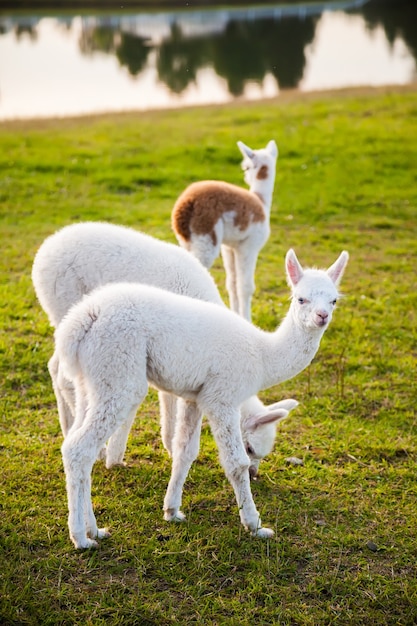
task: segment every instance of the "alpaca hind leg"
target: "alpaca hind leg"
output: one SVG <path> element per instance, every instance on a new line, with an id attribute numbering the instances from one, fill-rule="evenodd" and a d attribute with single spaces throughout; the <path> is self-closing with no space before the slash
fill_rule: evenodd
<path id="1" fill-rule="evenodd" d="M 68 522 L 70 537 L 76 548 L 81 549 L 96 547 L 97 543 L 94 538 L 108 533 L 105 529 L 98 530 L 92 507 L 91 500 L 91 471 L 98 452 L 105 439 L 97 439 L 97 433 L 92 429 L 91 424 L 87 424 L 79 429 L 72 430 L 65 439 L 62 446 L 62 454 L 66 480 L 69 513 Z"/>
<path id="2" fill-rule="evenodd" d="M 177 420 L 172 452 L 172 470 L 170 479 L 164 501 L 164 519 L 167 521 L 183 521 L 186 516 L 180 511 L 183 487 L 190 468 L 193 462 L 198 455 L 202 418 L 202 414 L 197 405 L 193 402 L 187 402 L 183 400 L 178 405 Z"/>
<path id="3" fill-rule="evenodd" d="M 223 223 L 220 219 L 214 226 L 213 232 L 201 235 L 193 235 L 190 242 L 186 248 L 199 260 L 202 265 L 209 270 L 220 253 L 220 249 L 223 237 L 224 229 Z"/>
<path id="4" fill-rule="evenodd" d="M 106 467 L 109 469 L 115 466 L 125 466 L 126 464 L 123 460 L 127 445 L 128 437 L 137 412 L 138 404 L 134 404 L 128 412 L 128 414 L 125 420 L 110 438 L 108 442 L 105 454 Z"/>
<path id="5" fill-rule="evenodd" d="M 91 471 L 98 454 L 104 444 L 122 424 L 128 420 L 132 412 L 132 406 L 136 408 L 147 392 L 147 385 L 146 378 L 138 388 L 132 387 L 126 395 L 115 396 L 109 392 L 109 396 L 100 398 L 98 402 L 92 402 L 91 397 L 87 397 L 80 378 L 75 381 L 76 388 L 77 408 L 76 419 L 62 446 L 62 454 L 66 479 L 69 511 L 68 522 L 71 540 L 77 548 L 89 548 L 97 546 L 95 539 L 109 536 L 107 529 L 97 527 L 91 500 Z"/>
<path id="6" fill-rule="evenodd" d="M 178 398 L 175 395 L 160 391 L 158 395 L 159 396 L 160 410 L 160 415 L 161 435 L 163 444 L 169 455 L 172 457 L 172 449 L 176 423 L 176 418 Z"/>
<path id="7" fill-rule="evenodd" d="M 227 245 L 221 245 L 221 252 L 226 275 L 226 287 L 229 297 L 229 304 L 232 311 L 239 313 L 239 302 L 237 288 L 236 266 L 235 259 L 235 251 Z"/>
<path id="8" fill-rule="evenodd" d="M 75 415 L 75 395 L 74 388 L 71 382 L 66 379 L 59 364 L 59 359 L 57 354 L 55 351 L 48 363 L 48 368 L 52 381 L 53 388 L 56 398 L 60 425 L 64 437 L 66 436 L 74 421 Z"/>
<path id="9" fill-rule="evenodd" d="M 236 273 L 237 289 L 239 305 L 239 314 L 250 322 L 251 320 L 251 303 L 253 294 L 255 290 L 255 273 L 258 254 L 258 250 L 253 250 L 244 245 L 236 251 L 235 261 L 236 265 Z"/>
<path id="10" fill-rule="evenodd" d="M 91 497 L 91 472 L 88 476 L 88 480 L 87 487 L 84 492 L 84 520 L 86 532 L 87 537 L 93 539 L 101 539 L 110 537 L 110 533 L 107 528 L 98 528 L 96 518 L 94 514 Z"/>
<path id="11" fill-rule="evenodd" d="M 217 414 L 206 412 L 219 450 L 220 460 L 228 479 L 234 490 L 242 525 L 255 536 L 269 538 L 274 534 L 270 528 L 263 528 L 260 517 L 253 500 L 250 486 L 249 469 L 250 461 L 244 447 L 240 430 L 240 413 L 233 410 L 229 413 Z"/>

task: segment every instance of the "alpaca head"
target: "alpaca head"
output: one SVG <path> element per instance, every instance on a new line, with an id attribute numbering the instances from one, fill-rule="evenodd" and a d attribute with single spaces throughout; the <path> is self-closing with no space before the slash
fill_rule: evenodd
<path id="1" fill-rule="evenodd" d="M 298 401 L 291 399 L 287 399 L 276 403 L 266 407 L 255 395 L 241 405 L 241 430 L 245 449 L 250 459 L 250 465 L 249 469 L 250 477 L 253 478 L 257 475 L 260 461 L 272 451 L 275 441 L 277 424 L 288 416 L 289 412 L 298 405 Z"/>
<path id="2" fill-rule="evenodd" d="M 309 329 L 324 331 L 330 323 L 337 300 L 339 296 L 338 287 L 349 257 L 347 252 L 343 251 L 333 265 L 326 270 L 310 269 L 303 269 L 298 260 L 294 251 L 290 249 L 286 256 L 286 267 L 287 279 L 292 291 L 292 312 L 299 325 Z"/>
<path id="3" fill-rule="evenodd" d="M 273 182 L 275 178 L 276 162 L 278 155 L 278 149 L 274 140 L 270 140 L 265 148 L 254 150 L 250 148 L 240 141 L 237 144 L 244 158 L 242 162 L 242 168 L 244 171 L 244 180 L 250 188 L 258 181 L 268 180 Z"/>

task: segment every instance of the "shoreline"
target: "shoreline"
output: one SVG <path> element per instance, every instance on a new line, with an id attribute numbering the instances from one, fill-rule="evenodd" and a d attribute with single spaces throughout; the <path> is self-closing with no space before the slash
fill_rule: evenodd
<path id="1" fill-rule="evenodd" d="M 321 99 L 341 99 L 351 97 L 368 97 L 386 95 L 393 93 L 417 93 L 417 80 L 404 85 L 362 86 L 327 89 L 304 92 L 297 89 L 285 89 L 277 96 L 252 100 L 238 99 L 223 103 L 203 104 L 198 104 L 187 106 L 179 106 L 162 108 L 136 109 L 82 114 L 76 115 L 51 116 L 27 118 L 16 118 L 4 120 L 0 120 L 0 130 L 9 127 L 33 127 L 59 123 L 70 123 L 103 119 L 117 119 L 129 117 L 163 115 L 180 111 L 202 109 L 217 109 L 231 107 L 253 107 L 272 104 L 281 105 L 293 103 L 299 103 Z"/>

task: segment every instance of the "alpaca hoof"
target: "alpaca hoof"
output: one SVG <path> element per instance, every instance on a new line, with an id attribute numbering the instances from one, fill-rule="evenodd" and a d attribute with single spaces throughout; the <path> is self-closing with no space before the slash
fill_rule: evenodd
<path id="1" fill-rule="evenodd" d="M 261 527 L 256 530 L 253 534 L 254 536 L 266 539 L 272 538 L 274 536 L 274 532 L 273 530 L 269 528 Z"/>
<path id="2" fill-rule="evenodd" d="M 164 513 L 164 517 L 165 521 L 179 522 L 183 522 L 186 518 L 186 517 L 180 510 L 172 509 L 166 509 Z"/>
<path id="3" fill-rule="evenodd" d="M 120 460 L 111 461 L 107 460 L 106 463 L 106 467 L 107 469 L 111 469 L 115 467 L 127 467 L 127 463 L 122 460 L 118 461 Z"/>
<path id="4" fill-rule="evenodd" d="M 72 540 L 77 550 L 95 549 L 98 548 L 98 542 L 93 539 L 86 538 L 81 541 L 76 540 L 73 538 Z"/>
<path id="5" fill-rule="evenodd" d="M 111 534 L 108 529 L 109 528 L 100 528 L 102 529 L 97 529 L 96 538 L 102 539 L 107 538 L 108 538 L 112 535 Z"/>

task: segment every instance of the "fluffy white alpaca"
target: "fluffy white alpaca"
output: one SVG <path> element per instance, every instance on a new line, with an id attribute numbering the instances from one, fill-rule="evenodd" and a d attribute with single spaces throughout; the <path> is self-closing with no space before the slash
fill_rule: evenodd
<path id="1" fill-rule="evenodd" d="M 271 140 L 264 149 L 253 150 L 240 141 L 236 142 L 244 157 L 242 164 L 245 181 L 250 187 L 249 191 L 226 182 L 209 180 L 196 182 L 187 187 L 177 200 L 172 211 L 172 227 L 180 245 L 195 255 L 205 267 L 210 268 L 221 251 L 226 273 L 226 286 L 229 296 L 231 309 L 247 319 L 251 320 L 251 301 L 255 286 L 254 277 L 258 255 L 270 235 L 270 211 L 274 186 L 278 150 L 275 141 Z"/>
<path id="2" fill-rule="evenodd" d="M 141 282 L 224 306 L 217 288 L 208 271 L 192 256 L 177 246 L 161 241 L 132 229 L 105 223 L 86 223 L 68 225 L 46 239 L 37 252 L 33 265 L 32 278 L 36 294 L 52 325 L 56 327 L 71 306 L 96 287 L 113 282 Z M 287 400 L 269 407 L 265 406 L 256 398 L 242 406 L 242 423 L 246 424 L 243 435 L 252 460 L 250 471 L 252 476 L 256 475 L 260 459 L 271 451 L 274 444 L 276 425 L 281 415 L 280 408 L 292 409 L 297 403 L 293 400 Z M 60 367 L 58 356 L 55 352 L 48 365 L 57 399 L 61 427 L 65 437 L 74 420 L 74 391 L 72 383 L 66 379 Z M 163 444 L 171 455 L 177 400 L 173 395 L 160 391 L 159 395 L 161 412 L 161 429 Z M 122 463 L 130 427 L 130 423 L 124 423 L 118 438 L 114 438 L 106 453 L 107 468 Z"/>
<path id="3" fill-rule="evenodd" d="M 148 384 L 185 398 L 178 413 L 172 451 L 172 472 L 164 502 L 165 520 L 183 520 L 184 516 L 180 509 L 184 483 L 191 465 L 198 453 L 202 413 L 207 416 L 219 450 L 221 462 L 234 489 L 242 523 L 254 535 L 270 537 L 274 531 L 263 527 L 251 494 L 248 470 L 250 463 L 241 432 L 239 406 L 257 392 L 293 377 L 308 366 L 318 349 L 321 338 L 331 319 L 338 296 L 337 287 L 349 257 L 345 251 L 328 270 L 303 269 L 291 249 L 286 255 L 286 273 L 293 292 L 288 314 L 274 333 L 265 332 L 223 307 L 143 285 L 115 284 L 99 288 L 73 307 L 56 330 L 56 349 L 66 376 L 73 381 L 76 391 L 76 419 L 62 446 L 62 452 L 67 484 L 70 538 L 78 549 L 96 546 L 94 538 L 108 536 L 107 529 L 98 529 L 91 502 L 91 470 L 98 453 L 105 441 L 117 437 L 121 424 L 129 422 L 147 393 Z"/>

